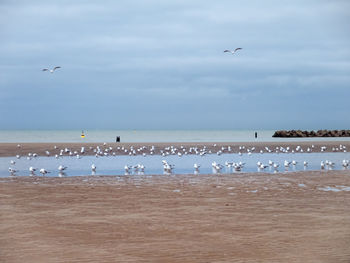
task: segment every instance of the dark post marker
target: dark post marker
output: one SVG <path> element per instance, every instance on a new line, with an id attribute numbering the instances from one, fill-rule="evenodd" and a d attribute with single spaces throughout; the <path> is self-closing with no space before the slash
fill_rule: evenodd
<path id="1" fill-rule="evenodd" d="M 255 138 L 257 138 L 258 134 L 257 136 L 257 132 L 255 132 Z"/>

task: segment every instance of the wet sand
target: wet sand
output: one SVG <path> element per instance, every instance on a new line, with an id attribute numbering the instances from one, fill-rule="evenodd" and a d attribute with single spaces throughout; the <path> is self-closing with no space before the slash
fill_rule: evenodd
<path id="1" fill-rule="evenodd" d="M 339 262 L 350 262 L 350 190 L 350 171 L 329 171 L 327 172 L 302 172 L 270 174 L 199 175 L 153 176 L 100 176 L 60 178 L 28 177 L 0 178 L 0 262 L 163 262 Z"/>
<path id="2" fill-rule="evenodd" d="M 72 152 L 76 151 L 80 154 L 81 147 L 85 146 L 85 155 L 94 155 L 93 148 L 99 147 L 103 150 L 112 147 L 114 152 L 119 155 L 128 154 L 121 150 L 115 149 L 118 147 L 124 147 L 128 149 L 132 146 L 137 149 L 143 146 L 147 146 L 147 149 L 137 152 L 137 154 L 141 154 L 144 152 L 148 153 L 151 146 L 155 146 L 154 154 L 159 154 L 161 149 L 162 151 L 166 147 L 173 146 L 179 149 L 182 146 L 188 149 L 191 147 L 198 147 L 202 148 L 206 146 L 208 151 L 210 150 L 214 152 L 220 151 L 222 146 L 226 147 L 231 146 L 232 152 L 237 154 L 240 150 L 239 147 L 244 146 L 247 148 L 256 147 L 255 152 L 260 152 L 260 150 L 266 151 L 265 146 L 273 150 L 277 147 L 289 147 L 294 150 L 299 145 L 305 152 L 308 147 L 314 152 L 321 152 L 321 146 L 326 146 L 327 148 L 324 152 L 331 152 L 332 148 L 336 148 L 342 145 L 350 149 L 350 141 L 326 141 L 302 142 L 292 141 L 290 142 L 222 142 L 214 143 L 216 142 L 204 143 L 174 143 L 170 142 L 168 143 L 108 143 L 104 146 L 103 143 L 19 143 L 20 147 L 17 147 L 18 143 L 0 143 L 0 157 L 20 155 L 26 155 L 29 153 L 36 153 L 39 155 L 46 155 L 45 151 L 49 151 L 50 155 L 59 154 L 61 149 L 69 148 Z M 245 150 L 241 150 L 242 153 L 247 151 Z M 315 148 L 311 148 L 313 144 Z M 57 145 L 57 149 L 53 148 Z"/>

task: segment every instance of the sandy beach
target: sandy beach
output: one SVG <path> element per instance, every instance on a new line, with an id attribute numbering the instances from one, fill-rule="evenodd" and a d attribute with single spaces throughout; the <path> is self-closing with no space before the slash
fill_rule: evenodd
<path id="1" fill-rule="evenodd" d="M 44 1 L 0 1 L 0 68 L 0 263 L 233 263 L 350 263 L 350 127 L 349 123 L 350 49 L 350 1 L 224 1 Z"/>
<path id="2" fill-rule="evenodd" d="M 56 178 L 40 177 L 26 177 L 0 178 L 0 262 L 182 262 L 350 262 L 350 171 L 329 171 L 327 172 L 303 172 L 268 174 L 203 175 L 149 176 L 103 176 Z"/>
<path id="3" fill-rule="evenodd" d="M 294 149 L 299 145 L 304 151 L 308 148 L 311 148 L 313 152 L 320 152 L 322 146 L 326 146 L 325 152 L 332 152 L 332 148 L 336 148 L 342 145 L 350 149 L 350 141 L 317 141 L 303 142 L 291 141 L 289 142 L 222 142 L 188 143 L 189 142 L 181 143 L 166 142 L 162 143 L 108 143 L 105 145 L 102 143 L 0 143 L 0 157 L 20 155 L 25 155 L 29 153 L 36 153 L 39 155 L 46 155 L 45 151 L 49 151 L 51 155 L 58 154 L 61 149 L 69 148 L 72 152 L 76 151 L 80 153 L 81 147 L 84 146 L 85 150 L 85 155 L 91 155 L 96 154 L 92 151 L 98 146 L 102 149 L 112 147 L 114 152 L 119 155 L 128 154 L 123 151 L 115 149 L 118 147 L 124 147 L 130 149 L 131 146 L 137 149 L 146 146 L 147 150 L 142 150 L 136 153 L 141 154 L 144 152 L 149 152 L 150 147 L 155 146 L 154 154 L 158 154 L 166 147 L 172 146 L 179 148 L 182 146 L 187 148 L 194 147 L 201 147 L 206 146 L 208 150 L 215 152 L 220 151 L 222 146 L 226 147 L 231 146 L 233 153 L 237 153 L 240 151 L 239 146 L 248 148 L 255 147 L 255 152 L 259 152 L 261 150 L 266 151 L 265 146 L 273 150 L 277 147 L 290 147 L 290 149 Z M 243 152 L 247 150 L 240 150 Z M 54 148 L 56 145 L 57 149 Z"/>

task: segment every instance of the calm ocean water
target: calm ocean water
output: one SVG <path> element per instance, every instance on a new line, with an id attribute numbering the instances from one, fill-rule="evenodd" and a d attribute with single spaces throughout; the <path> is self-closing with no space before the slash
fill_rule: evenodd
<path id="1" fill-rule="evenodd" d="M 303 139 L 297 138 L 272 138 L 274 131 L 272 130 L 198 130 L 84 130 L 85 138 L 81 138 L 81 130 L 2 130 L 0 133 L 0 142 L 116 142 L 116 136 L 120 136 L 121 142 L 241 142 L 264 141 L 311 141 L 319 140 L 350 141 L 350 138 L 307 138 Z M 255 140 L 255 132 L 258 132 L 258 138 Z"/>

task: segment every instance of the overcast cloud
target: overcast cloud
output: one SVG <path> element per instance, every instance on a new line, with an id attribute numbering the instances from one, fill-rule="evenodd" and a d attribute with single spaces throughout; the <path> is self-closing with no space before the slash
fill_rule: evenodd
<path id="1" fill-rule="evenodd" d="M 242 129 L 294 129 L 349 128 L 350 64 L 350 1 L 309 0 L 277 1 L 151 1 L 14 1 L 0 1 L 0 129 Z M 57 65 L 63 67 L 53 74 L 40 71 L 45 67 L 52 67 Z M 236 47 L 244 48 L 233 56 L 222 51 Z"/>

